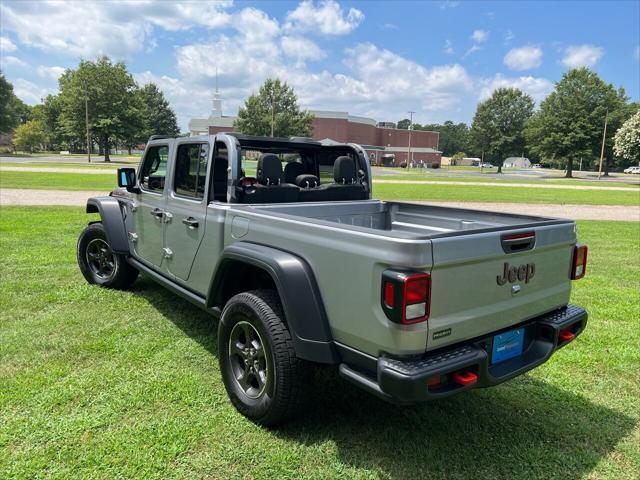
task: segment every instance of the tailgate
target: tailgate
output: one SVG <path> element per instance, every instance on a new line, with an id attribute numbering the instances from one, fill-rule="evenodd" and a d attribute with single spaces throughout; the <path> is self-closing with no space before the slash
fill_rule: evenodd
<path id="1" fill-rule="evenodd" d="M 437 238 L 432 239 L 433 257 L 431 304 L 427 350 L 431 350 L 503 329 L 567 304 L 569 300 L 571 284 L 569 276 L 573 250 L 576 240 L 575 223 L 569 222 L 558 224 L 496 231 Z"/>

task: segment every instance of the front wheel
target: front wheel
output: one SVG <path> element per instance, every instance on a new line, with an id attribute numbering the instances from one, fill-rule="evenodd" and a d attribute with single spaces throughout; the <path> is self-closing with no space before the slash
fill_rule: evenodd
<path id="1" fill-rule="evenodd" d="M 285 422 L 298 412 L 302 406 L 310 379 L 311 369 L 310 364 L 296 356 L 291 335 L 285 323 L 279 299 L 275 292 L 267 290 L 257 290 L 238 294 L 230 299 L 223 310 L 218 330 L 219 363 L 225 388 L 232 403 L 237 410 L 251 420 L 265 426 L 273 426 Z"/>
<path id="2" fill-rule="evenodd" d="M 124 289 L 130 286 L 135 280 L 140 272 L 126 262 L 124 256 L 114 253 L 109 245 L 103 225 L 98 222 L 90 225 L 81 233 L 77 246 L 77 260 L 80 269 L 87 282 L 110 288 Z"/>

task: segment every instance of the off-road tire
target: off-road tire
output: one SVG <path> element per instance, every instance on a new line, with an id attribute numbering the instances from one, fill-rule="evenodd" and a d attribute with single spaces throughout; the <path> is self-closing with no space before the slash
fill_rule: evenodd
<path id="1" fill-rule="evenodd" d="M 97 222 L 86 227 L 79 237 L 77 245 L 77 262 L 82 273 L 88 283 L 116 289 L 126 289 L 131 286 L 138 276 L 139 272 L 127 262 L 124 256 L 112 252 L 108 242 L 104 228 L 101 222 Z M 99 254 L 99 260 L 93 260 Z"/>
<path id="2" fill-rule="evenodd" d="M 296 355 L 291 334 L 285 322 L 280 300 L 276 292 L 269 290 L 256 290 L 238 294 L 231 298 L 224 307 L 218 329 L 218 350 L 219 364 L 225 388 L 232 403 L 239 412 L 256 423 L 265 426 L 272 427 L 285 422 L 297 414 L 305 403 L 313 369 L 309 362 L 299 359 Z M 240 354 L 229 354 L 232 349 L 237 350 L 238 341 L 231 346 L 231 336 L 238 323 L 247 328 L 246 322 L 250 324 L 258 335 L 258 340 L 263 342 L 265 359 L 270 359 L 271 370 L 267 374 L 267 385 L 261 393 L 250 396 L 238 380 L 238 369 L 243 358 Z"/>

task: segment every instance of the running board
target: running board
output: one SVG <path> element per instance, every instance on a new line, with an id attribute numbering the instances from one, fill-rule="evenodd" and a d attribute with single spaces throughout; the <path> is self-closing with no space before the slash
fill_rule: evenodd
<path id="1" fill-rule="evenodd" d="M 185 299 L 191 303 L 212 314 L 219 319 L 221 312 L 219 307 L 207 308 L 205 298 L 179 285 L 132 257 L 128 257 L 127 260 L 132 266 L 149 276 L 158 283 L 169 290 Z"/>

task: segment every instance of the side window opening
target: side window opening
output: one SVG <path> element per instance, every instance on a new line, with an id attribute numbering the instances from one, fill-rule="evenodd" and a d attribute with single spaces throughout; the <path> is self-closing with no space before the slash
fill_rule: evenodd
<path id="1" fill-rule="evenodd" d="M 144 162 L 142 166 L 140 177 L 140 183 L 143 188 L 149 191 L 156 192 L 163 192 L 166 175 L 166 168 L 168 157 L 168 146 L 164 145 L 151 146 L 147 151 Z"/>
<path id="2" fill-rule="evenodd" d="M 214 152 L 213 166 L 212 173 L 213 177 L 212 186 L 212 194 L 210 198 L 212 200 L 223 202 L 227 202 L 228 170 L 229 165 L 228 152 L 226 145 L 222 142 L 216 142 Z"/>
<path id="3" fill-rule="evenodd" d="M 174 190 L 177 195 L 199 199 L 204 198 L 209 149 L 208 143 L 199 143 L 197 144 L 185 144 L 179 145 L 176 158 L 174 177 Z"/>

